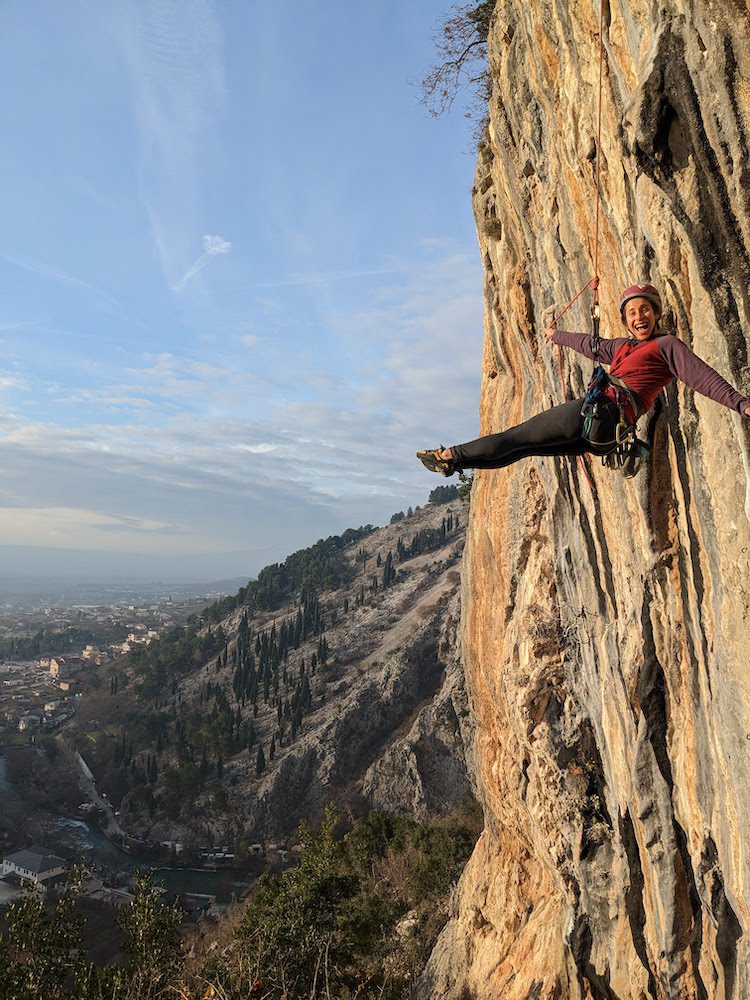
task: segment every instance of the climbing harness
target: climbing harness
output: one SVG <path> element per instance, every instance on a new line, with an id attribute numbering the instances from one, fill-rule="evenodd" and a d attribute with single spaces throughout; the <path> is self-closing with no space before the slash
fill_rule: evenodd
<path id="1" fill-rule="evenodd" d="M 642 467 L 650 452 L 649 445 L 638 438 L 636 423 L 629 421 L 625 414 L 629 406 L 637 421 L 642 409 L 636 396 L 625 383 L 606 372 L 599 361 L 600 335 L 599 264 L 601 196 L 601 156 L 603 61 L 604 48 L 603 35 L 604 0 L 600 0 L 599 23 L 598 107 L 597 112 L 595 242 L 594 251 L 594 274 L 550 322 L 556 324 L 589 287 L 593 287 L 593 300 L 591 309 L 592 331 L 592 348 L 595 366 L 582 409 L 583 422 L 582 437 L 601 455 L 603 466 L 612 469 L 619 469 L 626 478 L 634 477 Z M 605 416 L 605 407 L 613 402 L 604 392 L 609 385 L 614 389 L 614 402 L 620 412 L 614 440 L 602 442 L 596 436 L 595 432 Z M 561 348 L 557 344 L 557 363 L 564 399 L 566 391 Z M 593 483 L 585 457 L 580 455 L 579 460 L 589 485 L 593 489 Z"/>
<path id="2" fill-rule="evenodd" d="M 631 478 L 639 472 L 650 452 L 649 445 L 637 437 L 637 420 L 642 414 L 642 408 L 637 397 L 625 383 L 606 372 L 601 365 L 597 364 L 587 391 L 581 411 L 583 417 L 582 436 L 601 457 L 603 466 L 612 469 L 619 469 L 626 478 Z M 614 438 L 605 441 L 596 433 L 607 418 L 606 409 L 615 405 L 618 411 L 618 422 L 615 427 Z M 630 421 L 627 416 L 628 408 L 635 416 L 635 422 Z M 598 362 L 598 344 L 594 341 L 594 355 Z M 605 391 L 612 386 L 614 400 Z"/>

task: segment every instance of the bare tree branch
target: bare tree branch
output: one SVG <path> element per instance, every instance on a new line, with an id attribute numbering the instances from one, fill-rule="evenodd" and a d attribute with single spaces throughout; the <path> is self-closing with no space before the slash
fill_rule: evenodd
<path id="1" fill-rule="evenodd" d="M 454 4 L 435 31 L 435 42 L 438 58 L 420 82 L 421 102 L 432 116 L 437 117 L 449 110 L 462 89 L 467 88 L 473 93 L 465 116 L 475 121 L 477 134 L 482 134 L 486 121 L 487 105 L 491 89 L 491 82 L 487 65 L 487 40 L 496 0 L 472 0 L 468 3 Z"/>

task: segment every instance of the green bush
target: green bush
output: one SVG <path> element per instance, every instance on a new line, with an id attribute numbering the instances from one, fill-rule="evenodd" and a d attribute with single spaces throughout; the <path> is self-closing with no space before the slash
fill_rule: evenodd
<path id="1" fill-rule="evenodd" d="M 0 996 L 21 1000 L 63 1000 L 154 1000 L 178 996 L 190 1000 L 212 996 L 229 999 L 258 995 L 267 1000 L 346 1000 L 355 996 L 365 1000 L 407 1000 L 446 918 L 449 891 L 459 876 L 479 832 L 479 815 L 469 808 L 454 818 L 423 824 L 375 811 L 341 837 L 336 812 L 328 807 L 319 831 L 313 834 L 304 823 L 298 832 L 304 848 L 298 865 L 278 874 L 263 874 L 228 946 L 187 961 L 181 945 L 179 910 L 163 904 L 160 891 L 145 876 L 138 877 L 134 902 L 117 916 L 128 961 L 97 967 L 86 958 L 81 944 L 86 926 L 76 911 L 76 888 L 47 903 L 30 892 L 7 910 L 7 934 L 0 936 Z"/>

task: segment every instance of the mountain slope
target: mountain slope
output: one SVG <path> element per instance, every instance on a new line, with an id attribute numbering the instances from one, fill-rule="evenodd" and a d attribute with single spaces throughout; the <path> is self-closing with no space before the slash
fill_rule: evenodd
<path id="1" fill-rule="evenodd" d="M 316 819 L 332 798 L 360 813 L 375 806 L 409 812 L 418 818 L 452 811 L 471 791 L 466 772 L 464 741 L 469 740 L 467 704 L 454 649 L 460 562 L 465 536 L 463 503 L 441 505 L 429 505 L 381 529 L 366 527 L 301 551 L 279 566 L 269 567 L 236 596 L 207 609 L 202 619 L 108 669 L 107 682 L 84 698 L 75 738 L 101 785 L 120 806 L 122 827 L 147 841 L 176 840 L 194 848 L 210 843 L 230 843 L 242 853 L 252 841 L 288 840 L 301 819 Z"/>

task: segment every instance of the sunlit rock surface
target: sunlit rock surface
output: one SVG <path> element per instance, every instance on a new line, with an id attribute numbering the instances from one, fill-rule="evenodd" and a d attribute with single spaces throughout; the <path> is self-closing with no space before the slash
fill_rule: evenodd
<path id="1" fill-rule="evenodd" d="M 630 482 L 592 462 L 593 492 L 571 460 L 539 459 L 476 475 L 462 582 L 462 637 L 470 704 L 476 719 L 476 776 L 487 826 L 454 897 L 453 912 L 421 983 L 420 997 L 545 998 L 738 998 L 750 998 L 750 626 L 749 422 L 682 386 L 671 386 L 649 471 Z M 618 336 L 618 291 L 638 279 L 659 285 L 669 312 L 665 324 L 742 391 L 749 394 L 750 289 L 748 145 L 750 141 L 750 26 L 746 2 L 605 1 L 602 161 L 602 274 L 603 336 Z M 593 274 L 598 1 L 499 0 L 490 37 L 490 65 L 494 83 L 488 140 L 479 153 L 473 201 L 485 270 L 486 322 L 480 425 L 482 434 L 500 430 L 562 400 L 554 353 L 541 336 L 542 308 L 566 301 Z M 580 394 L 592 365 L 569 352 L 564 363 L 569 393 Z M 587 299 L 566 316 L 566 329 L 587 329 Z"/>

